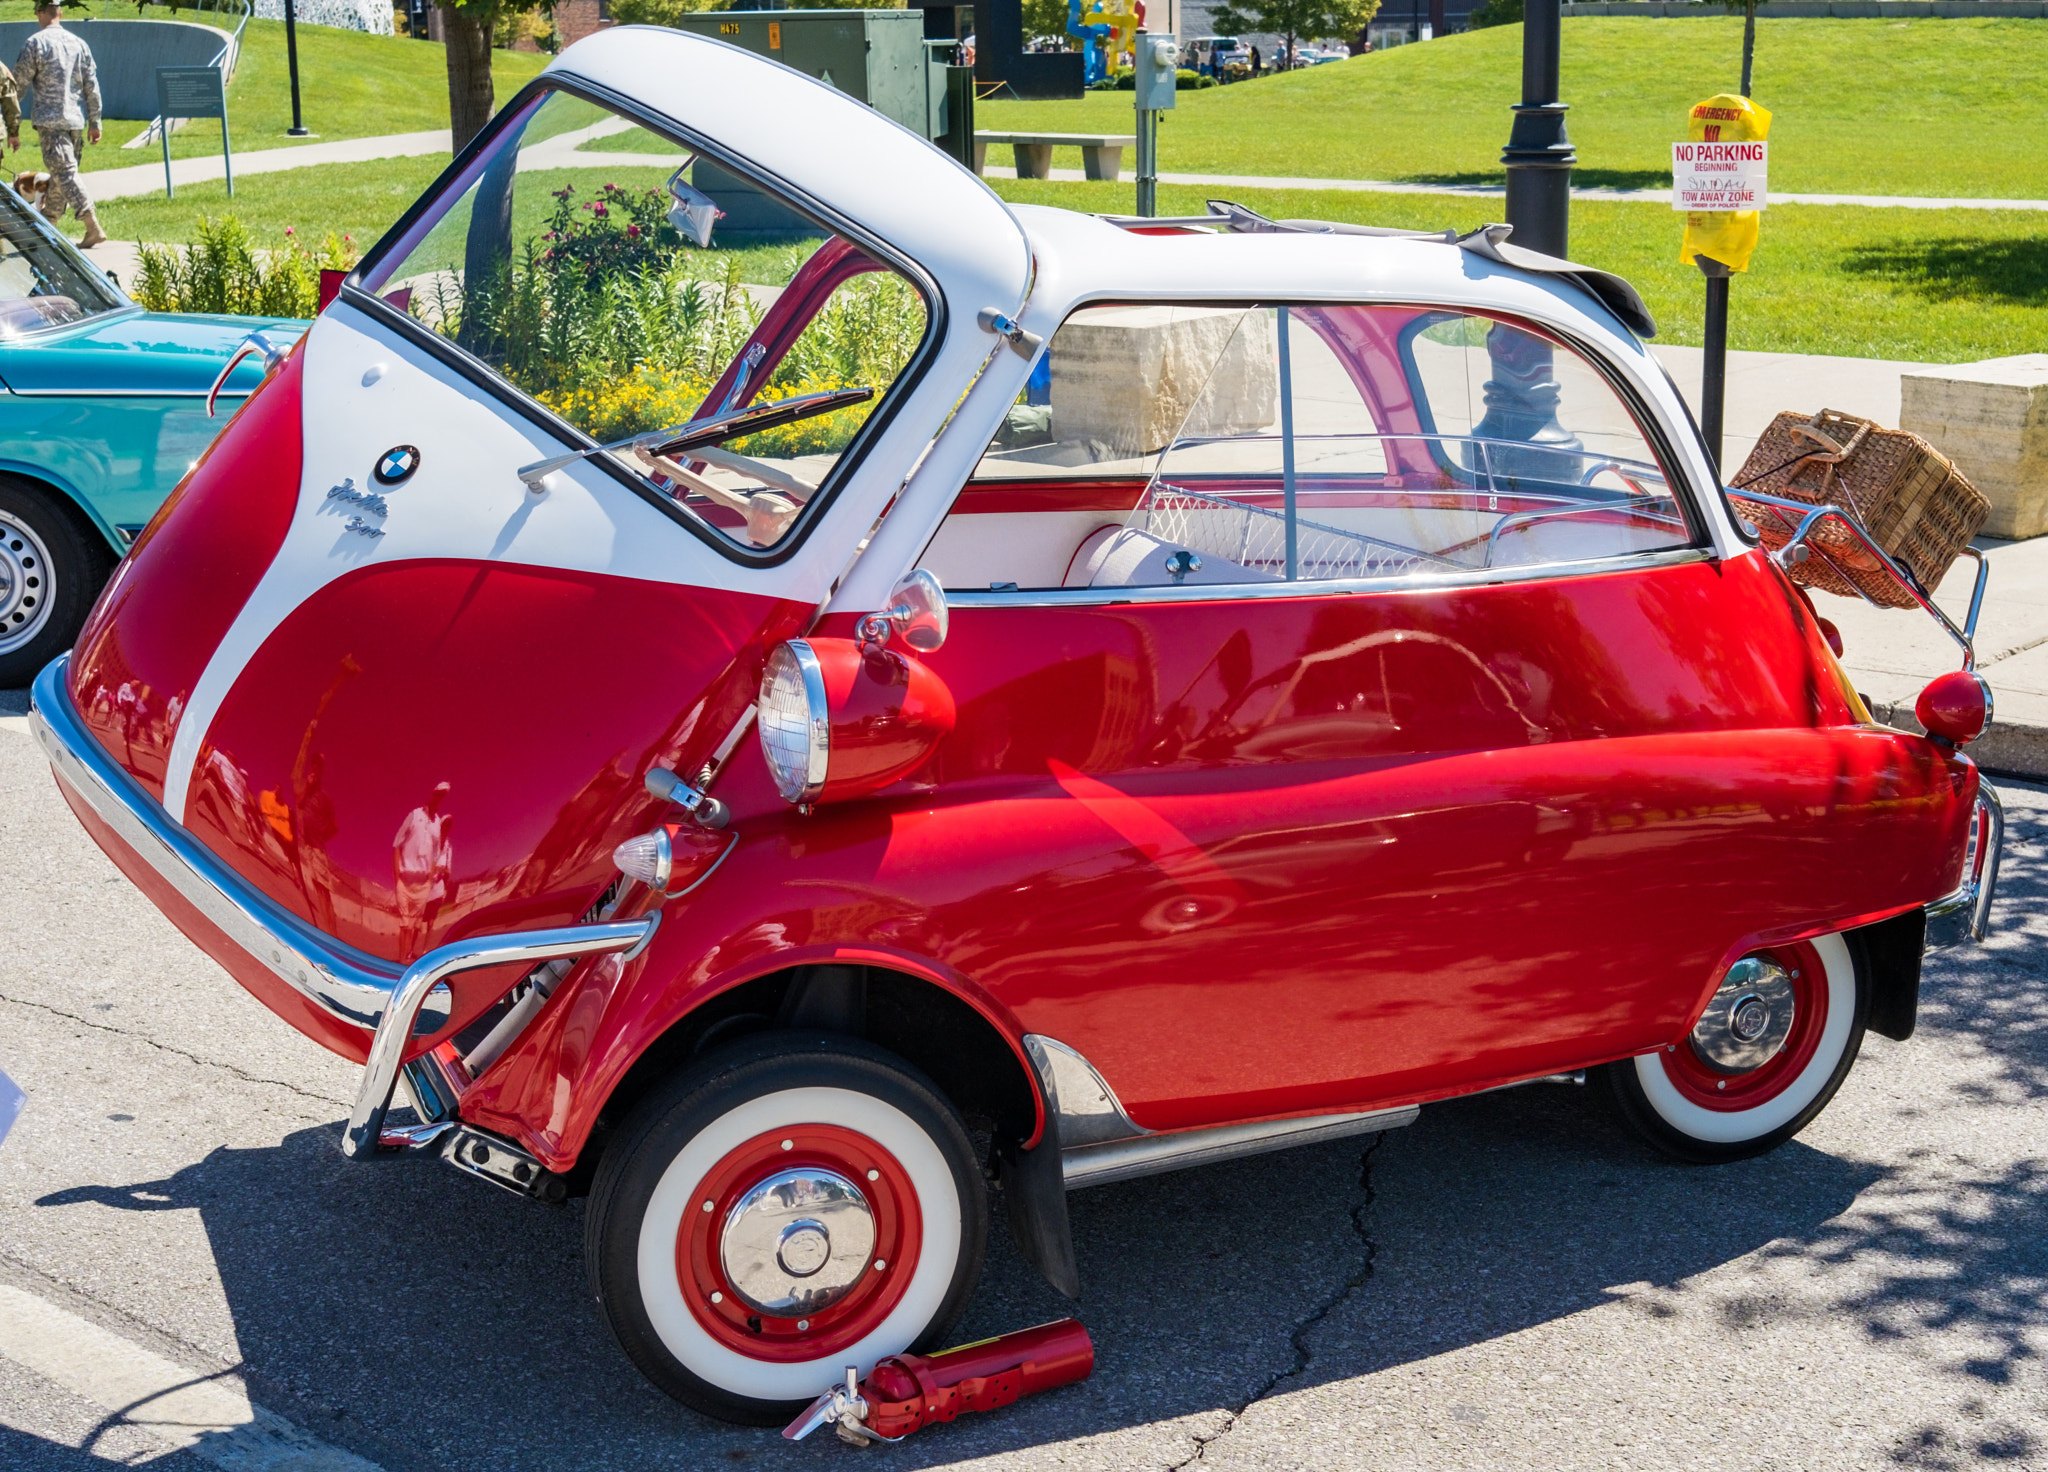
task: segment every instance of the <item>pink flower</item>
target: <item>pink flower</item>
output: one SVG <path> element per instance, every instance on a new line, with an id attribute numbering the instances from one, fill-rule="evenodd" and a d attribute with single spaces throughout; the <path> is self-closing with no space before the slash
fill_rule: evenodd
<path id="1" fill-rule="evenodd" d="M 641 233 L 639 225 L 628 225 L 626 233 L 629 238 L 637 238 Z"/>
<path id="2" fill-rule="evenodd" d="M 606 205 L 601 202 L 591 206 L 594 213 L 600 217 L 604 217 L 608 215 L 608 211 Z"/>
<path id="3" fill-rule="evenodd" d="M 288 237 L 294 235 L 294 228 L 288 225 L 285 228 L 284 232 Z"/>

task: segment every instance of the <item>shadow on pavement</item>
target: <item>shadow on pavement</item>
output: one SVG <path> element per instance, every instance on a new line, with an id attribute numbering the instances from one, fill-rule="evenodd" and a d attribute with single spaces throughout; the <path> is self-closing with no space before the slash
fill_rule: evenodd
<path id="1" fill-rule="evenodd" d="M 1294 1331 L 1320 1314 L 1364 1268 L 1367 1246 L 1354 1227 L 1360 1145 L 1346 1143 L 1077 1193 L 1071 1199 L 1087 1296 L 1078 1311 L 1098 1343 L 1098 1374 L 1088 1383 L 987 1418 L 966 1418 L 885 1455 L 890 1466 L 927 1465 L 1240 1406 L 1267 1388 L 1295 1389 L 1427 1356 L 1606 1302 L 1613 1284 L 1686 1279 L 1781 1239 L 1812 1242 L 1878 1174 L 1795 1144 L 1764 1161 L 1707 1173 L 1664 1166 L 1604 1125 L 1577 1090 L 1533 1089 L 1439 1108 L 1374 1155 L 1376 1270 L 1356 1295 L 1371 1331 L 1354 1344 L 1322 1344 L 1297 1375 Z M 273 1148 L 218 1150 L 167 1179 L 57 1191 L 37 1206 L 200 1211 L 251 1379 L 321 1413 L 340 1414 L 448 1468 L 553 1467 L 603 1446 L 623 1466 L 683 1466 L 785 1451 L 770 1433 L 724 1427 L 678 1407 L 644 1384 L 613 1345 L 583 1284 L 580 1205 L 552 1211 L 471 1182 L 424 1158 L 363 1167 L 342 1161 L 330 1127 L 300 1131 Z M 1024 1266 L 999 1231 L 983 1286 L 957 1336 L 964 1341 L 1058 1316 L 1070 1307 Z M 788 1454 L 834 1455 L 841 1450 L 823 1439 Z"/>

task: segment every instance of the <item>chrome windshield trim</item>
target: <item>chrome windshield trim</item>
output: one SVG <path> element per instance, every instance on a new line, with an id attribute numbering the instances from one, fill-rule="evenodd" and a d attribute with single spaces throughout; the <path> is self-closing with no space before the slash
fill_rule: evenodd
<path id="1" fill-rule="evenodd" d="M 1974 815 L 1975 838 L 1962 882 L 1950 893 L 1926 905 L 1928 949 L 1955 944 L 1967 939 L 1981 943 L 1986 938 L 2002 853 L 2004 819 L 2001 801 L 1994 786 L 1980 774 Z"/>
<path id="2" fill-rule="evenodd" d="M 47 665 L 34 682 L 29 724 L 57 774 L 147 865 L 235 943 L 287 985 L 336 1018 L 366 1029 L 374 1028 L 406 969 L 332 939 L 265 897 L 181 825 L 110 756 L 83 724 L 67 688 L 68 653 Z"/>
<path id="3" fill-rule="evenodd" d="M 1709 548 L 1683 547 L 1667 551 L 1633 554 L 1579 563 L 1556 563 L 1517 568 L 1475 568 L 1454 573 L 1411 575 L 1378 579 L 1272 581 L 1251 583 L 1119 588 L 1101 587 L 991 591 L 946 589 L 947 602 L 955 608 L 993 608 L 1059 606 L 1105 606 L 1130 603 L 1222 601 L 1241 598 L 1302 597 L 1432 590 L 1589 576 L 1710 561 L 1719 555 Z"/>

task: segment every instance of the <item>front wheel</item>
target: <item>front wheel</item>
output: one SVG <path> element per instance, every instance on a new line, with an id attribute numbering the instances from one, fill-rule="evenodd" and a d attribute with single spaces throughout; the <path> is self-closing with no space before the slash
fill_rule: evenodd
<path id="1" fill-rule="evenodd" d="M 113 555 L 79 517 L 60 504 L 56 494 L 0 477 L 0 689 L 28 685 L 42 667 L 74 643 L 113 566 Z"/>
<path id="2" fill-rule="evenodd" d="M 1860 1049 L 1868 1006 L 1868 985 L 1850 944 L 1840 934 L 1755 951 L 1734 963 L 1689 1036 L 1662 1051 L 1607 1065 L 1604 1072 L 1624 1120 L 1653 1145 L 1673 1156 L 1700 1164 L 1728 1161 L 1764 1153 L 1791 1138 L 1821 1112 L 1844 1081 Z"/>
<path id="3" fill-rule="evenodd" d="M 785 1422 L 856 1363 L 863 1373 L 884 1356 L 928 1347 L 952 1327 L 978 1283 L 987 1233 L 987 1190 L 958 1113 L 923 1076 L 887 1052 L 845 1037 L 770 1032 L 693 1066 L 641 1102 L 606 1152 L 593 1184 L 585 1241 L 592 1286 L 619 1345 L 654 1384 L 685 1404 L 721 1419 L 765 1426 Z"/>

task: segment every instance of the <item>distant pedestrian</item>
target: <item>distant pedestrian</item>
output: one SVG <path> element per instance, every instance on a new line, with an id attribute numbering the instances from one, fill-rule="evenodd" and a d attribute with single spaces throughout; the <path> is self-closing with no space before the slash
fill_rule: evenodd
<path id="1" fill-rule="evenodd" d="M 49 180 L 43 203 L 44 217 L 56 224 L 70 208 L 87 228 L 81 245 L 89 248 L 107 240 L 79 174 L 80 153 L 86 141 L 96 144 L 101 140 L 101 101 L 93 58 L 87 42 L 62 27 L 61 0 L 42 0 L 35 13 L 40 28 L 26 40 L 13 70 L 19 86 L 27 89 L 32 101 L 32 121 L 38 135 Z M 9 119 L 9 148 L 18 148 L 18 112 Z"/>
<path id="2" fill-rule="evenodd" d="M 1250 48 L 1250 56 L 1249 56 L 1251 75 L 1255 78 L 1261 74 L 1262 60 L 1261 53 L 1258 47 L 1255 45 Z"/>

